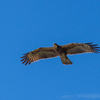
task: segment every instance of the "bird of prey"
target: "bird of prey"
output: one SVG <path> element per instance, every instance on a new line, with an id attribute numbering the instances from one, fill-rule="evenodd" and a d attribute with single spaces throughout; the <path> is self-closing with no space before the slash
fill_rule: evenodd
<path id="1" fill-rule="evenodd" d="M 37 61 L 41 59 L 51 58 L 60 56 L 62 63 L 66 65 L 71 64 L 73 64 L 69 58 L 68 59 L 67 55 L 70 55 L 82 53 L 100 53 L 100 49 L 99 49 L 100 47 L 97 47 L 98 44 L 91 44 L 94 42 L 89 42 L 91 43 L 73 43 L 65 45 L 62 46 L 55 43 L 54 42 L 53 47 L 38 48 L 38 49 L 32 51 L 22 55 L 25 55 L 21 57 L 23 59 L 21 60 L 23 65 L 25 62 L 25 65 L 30 64 L 33 62 Z"/>

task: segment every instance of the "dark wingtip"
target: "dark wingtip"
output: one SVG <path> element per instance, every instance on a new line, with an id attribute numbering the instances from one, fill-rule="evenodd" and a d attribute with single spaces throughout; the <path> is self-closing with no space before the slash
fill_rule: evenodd
<path id="1" fill-rule="evenodd" d="M 89 45 L 93 43 L 94 42 L 90 42 L 88 43 L 84 43 Z"/>
<path id="2" fill-rule="evenodd" d="M 31 63 L 28 58 L 27 55 L 29 53 L 22 54 L 25 56 L 19 57 L 23 59 L 19 60 L 23 62 L 21 63 L 24 64 L 25 62 L 25 65 L 29 64 L 27 65 L 31 64 Z"/>
<path id="3" fill-rule="evenodd" d="M 85 43 L 91 46 L 94 51 L 94 53 L 97 53 L 95 54 L 100 53 L 100 47 L 96 47 L 99 45 L 97 44 L 91 44 L 94 42 L 89 42 L 91 43 Z"/>

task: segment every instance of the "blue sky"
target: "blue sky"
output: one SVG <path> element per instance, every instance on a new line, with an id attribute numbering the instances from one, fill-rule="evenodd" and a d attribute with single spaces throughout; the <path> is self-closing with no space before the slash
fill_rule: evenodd
<path id="1" fill-rule="evenodd" d="M 59 57 L 50 59 L 42 60 L 35 62 L 28 66 L 21 65 L 20 58 L 23 54 L 40 47 L 49 47 L 53 46 L 53 43 L 57 43 L 60 45 L 68 44 L 74 42 L 79 43 L 83 43 L 92 42 L 100 44 L 100 0 L 1 0 L 0 3 L 0 53 L 1 57 L 0 70 L 0 100 L 99 100 L 100 98 L 100 54 L 84 54 L 78 55 L 68 56 L 73 63 L 73 65 L 69 65 L 67 66 L 62 64 Z"/>

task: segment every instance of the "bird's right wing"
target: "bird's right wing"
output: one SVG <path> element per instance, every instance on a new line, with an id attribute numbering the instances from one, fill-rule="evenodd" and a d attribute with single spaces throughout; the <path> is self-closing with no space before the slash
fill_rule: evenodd
<path id="1" fill-rule="evenodd" d="M 45 48 L 39 48 L 28 53 L 22 55 L 25 55 L 21 57 L 23 59 L 20 61 L 23 61 L 22 64 L 26 63 L 25 64 L 25 65 L 30 64 L 33 62 L 37 61 L 37 60 L 49 58 L 56 57 L 59 55 L 55 52 L 53 47 L 49 47 Z"/>
<path id="2" fill-rule="evenodd" d="M 66 45 L 62 46 L 62 48 L 64 48 L 66 50 L 67 54 L 71 55 L 72 54 L 86 53 L 100 53 L 100 48 L 99 50 L 100 47 L 97 47 L 98 44 L 92 44 L 92 42 L 88 43 L 73 43 Z"/>

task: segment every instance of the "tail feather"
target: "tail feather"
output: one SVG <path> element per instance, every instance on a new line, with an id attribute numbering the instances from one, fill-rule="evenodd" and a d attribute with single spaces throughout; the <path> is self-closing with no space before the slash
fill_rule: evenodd
<path id="1" fill-rule="evenodd" d="M 60 57 L 63 64 L 68 65 L 69 64 L 73 64 L 68 57 L 64 54 L 63 53 Z"/>

